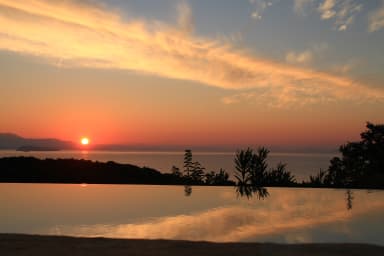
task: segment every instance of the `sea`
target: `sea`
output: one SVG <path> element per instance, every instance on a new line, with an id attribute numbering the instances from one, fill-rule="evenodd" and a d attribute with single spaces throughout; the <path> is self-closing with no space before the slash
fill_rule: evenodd
<path id="1" fill-rule="evenodd" d="M 11 150 L 0 150 L 0 157 L 21 156 L 31 156 L 43 159 L 48 158 L 55 159 L 64 158 L 83 159 L 103 162 L 112 161 L 119 163 L 130 164 L 136 165 L 142 167 L 148 167 L 153 168 L 163 173 L 169 173 L 174 165 L 183 170 L 183 163 L 184 151 L 95 151 L 89 150 L 53 151 L 44 151 L 26 152 Z M 292 173 L 298 182 L 309 179 L 309 176 L 317 174 L 321 170 L 327 170 L 330 160 L 338 154 L 327 153 L 276 153 L 270 153 L 268 157 L 268 161 L 269 168 L 272 168 L 280 162 L 286 164 L 286 169 Z M 208 171 L 218 171 L 222 168 L 230 174 L 230 178 L 235 172 L 234 162 L 235 152 L 201 152 L 197 151 L 193 153 L 193 161 L 198 161 Z"/>

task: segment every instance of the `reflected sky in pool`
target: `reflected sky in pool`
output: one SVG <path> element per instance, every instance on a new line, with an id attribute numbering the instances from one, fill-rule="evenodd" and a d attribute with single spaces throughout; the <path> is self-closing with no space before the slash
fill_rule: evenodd
<path id="1" fill-rule="evenodd" d="M 56 234 L 60 235 L 117 237 L 122 238 L 132 238 L 204 240 L 221 242 L 236 241 L 280 242 L 285 243 L 308 242 L 358 242 L 384 245 L 384 224 L 382 220 L 384 213 L 384 191 L 320 189 L 278 188 L 268 188 L 269 196 L 261 200 L 255 198 L 238 198 L 233 187 L 193 187 L 191 196 L 186 197 L 182 186 L 113 185 L 73 185 L 51 184 L 0 184 L 0 233 Z"/>

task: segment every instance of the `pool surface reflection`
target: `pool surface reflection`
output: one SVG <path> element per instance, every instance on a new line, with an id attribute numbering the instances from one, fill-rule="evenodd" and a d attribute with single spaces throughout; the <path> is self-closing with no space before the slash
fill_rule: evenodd
<path id="1" fill-rule="evenodd" d="M 269 196 L 263 199 L 238 197 L 234 187 L 193 187 L 191 196 L 186 196 L 183 186 L 114 185 L 85 185 L 41 184 L 0 184 L 0 233 L 50 234 L 92 237 L 96 236 L 126 238 L 133 238 L 202 240 L 222 242 L 237 241 L 277 242 L 281 243 L 314 242 L 329 242 L 366 243 L 384 245 L 384 223 L 381 218 L 384 214 L 384 191 L 285 188 L 268 188 Z"/>

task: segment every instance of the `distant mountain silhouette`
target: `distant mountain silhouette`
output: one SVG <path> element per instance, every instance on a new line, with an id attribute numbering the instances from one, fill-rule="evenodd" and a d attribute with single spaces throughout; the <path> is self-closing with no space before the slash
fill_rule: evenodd
<path id="1" fill-rule="evenodd" d="M 75 143 L 68 141 L 64 141 L 53 138 L 44 138 L 38 139 L 26 138 L 13 133 L 0 133 L 0 149 L 8 149 L 24 151 L 41 151 L 64 150 L 77 149 L 81 148 Z M 183 151 L 187 147 L 193 147 L 195 151 L 206 152 L 232 152 L 237 150 L 242 145 L 201 145 L 167 144 L 163 145 L 155 144 L 133 144 L 91 144 L 88 148 L 93 150 L 112 151 Z M 268 146 L 273 152 L 296 153 L 337 153 L 336 145 L 322 146 L 278 146 Z"/>
<path id="2" fill-rule="evenodd" d="M 56 150 L 75 149 L 75 144 L 69 141 L 64 141 L 52 138 L 45 138 L 37 139 L 25 138 L 15 134 L 9 133 L 0 133 L 0 149 L 7 149 L 20 150 L 27 151 Z"/>

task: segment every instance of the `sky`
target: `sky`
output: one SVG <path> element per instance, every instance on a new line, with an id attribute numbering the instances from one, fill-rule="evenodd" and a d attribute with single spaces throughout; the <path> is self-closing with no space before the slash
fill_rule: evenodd
<path id="1" fill-rule="evenodd" d="M 357 140 L 367 121 L 383 124 L 384 102 L 384 0 L 328 0 L 114 0 L 58 1 L 38 0 L 20 1 L 0 0 L 0 132 L 10 132 L 33 138 L 51 137 L 78 142 L 82 136 L 88 136 L 92 144 L 165 145 L 198 146 L 288 146 L 313 147 L 338 146 L 349 141 Z"/>

